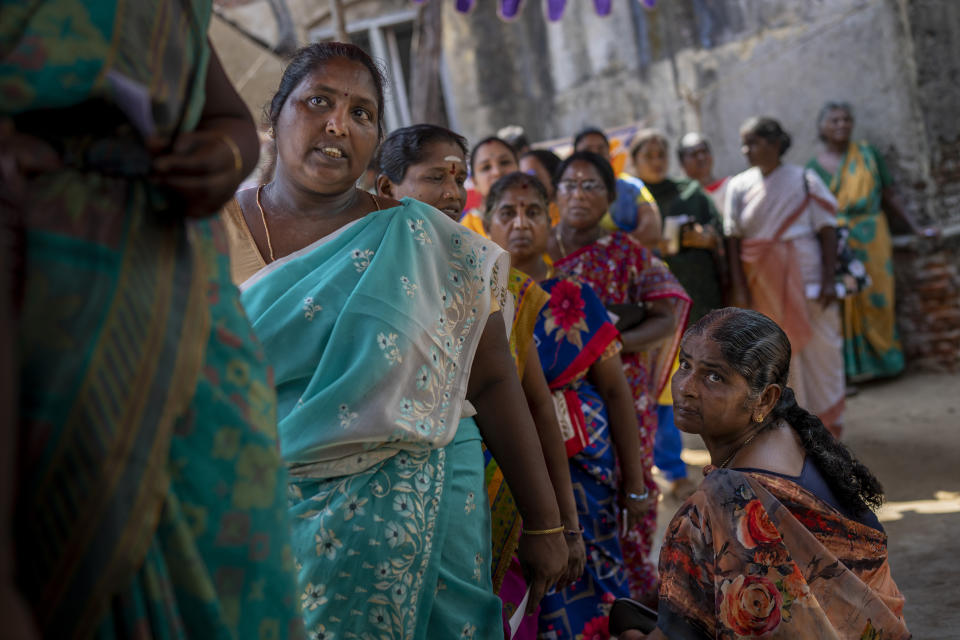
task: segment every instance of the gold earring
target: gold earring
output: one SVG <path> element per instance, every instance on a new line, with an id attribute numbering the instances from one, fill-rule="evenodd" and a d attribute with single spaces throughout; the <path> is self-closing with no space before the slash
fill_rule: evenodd
<path id="1" fill-rule="evenodd" d="M 764 416 L 761 414 L 754 418 L 754 421 L 758 423 L 762 423 L 764 419 Z"/>

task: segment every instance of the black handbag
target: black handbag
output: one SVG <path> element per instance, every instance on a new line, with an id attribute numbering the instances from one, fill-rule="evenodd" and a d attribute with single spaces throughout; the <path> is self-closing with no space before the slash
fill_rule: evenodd
<path id="1" fill-rule="evenodd" d="M 628 630 L 637 630 L 647 634 L 656 629 L 658 617 L 657 612 L 637 601 L 629 598 L 619 598 L 614 601 L 610 611 L 608 630 L 611 635 L 619 635 Z"/>
<path id="2" fill-rule="evenodd" d="M 643 322 L 646 318 L 646 311 L 645 304 L 641 302 L 637 304 L 611 304 L 606 306 L 608 313 L 613 314 L 617 318 L 615 322 L 616 329 L 622 333 L 634 328 Z"/>

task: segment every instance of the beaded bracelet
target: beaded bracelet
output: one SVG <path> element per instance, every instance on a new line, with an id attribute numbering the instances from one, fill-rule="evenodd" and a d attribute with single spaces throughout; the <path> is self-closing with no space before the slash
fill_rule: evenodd
<path id="1" fill-rule="evenodd" d="M 561 525 L 553 528 L 539 530 L 535 530 L 523 529 L 522 532 L 523 535 L 547 535 L 551 534 L 560 533 L 564 531 L 565 527 Z"/>
<path id="2" fill-rule="evenodd" d="M 630 500 L 638 502 L 641 502 L 645 500 L 649 497 L 649 489 L 645 488 L 644 492 L 640 494 L 630 492 L 625 495 Z"/>
<path id="3" fill-rule="evenodd" d="M 575 538 L 581 536 L 584 530 L 582 524 L 578 530 L 572 529 L 564 529 L 563 533 L 566 537 L 571 538 Z"/>

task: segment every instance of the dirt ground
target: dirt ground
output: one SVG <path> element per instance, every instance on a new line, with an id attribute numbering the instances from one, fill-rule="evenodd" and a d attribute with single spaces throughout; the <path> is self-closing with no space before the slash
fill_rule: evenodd
<path id="1" fill-rule="evenodd" d="M 934 374 L 911 374 L 892 380 L 860 385 L 860 393 L 848 399 L 844 440 L 859 458 L 877 474 L 885 488 L 887 500 L 879 515 L 888 534 L 890 562 L 893 576 L 906 598 L 905 619 L 916 640 L 960 640 L 960 589 L 956 584 L 960 554 L 960 375 Z M 692 479 L 701 478 L 700 467 L 710 460 L 699 438 L 684 434 L 684 456 Z M 658 547 L 666 526 L 679 503 L 667 495 L 660 502 L 658 525 Z M 661 476 L 661 487 L 667 484 Z"/>

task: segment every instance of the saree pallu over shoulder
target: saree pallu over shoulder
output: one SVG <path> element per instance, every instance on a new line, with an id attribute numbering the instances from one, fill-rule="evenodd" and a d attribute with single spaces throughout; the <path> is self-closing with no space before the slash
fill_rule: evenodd
<path id="1" fill-rule="evenodd" d="M 549 294 L 545 291 L 531 278 L 521 271 L 511 267 L 508 282 L 508 289 L 513 299 L 515 310 L 509 337 L 510 341 L 510 349 L 515 361 L 519 377 L 523 378 L 529 347 L 533 339 L 534 330 L 540 310 L 546 305 L 549 299 Z"/>
<path id="2" fill-rule="evenodd" d="M 849 519 L 790 480 L 769 475 L 717 469 L 708 475 L 698 491 L 683 505 L 669 525 L 660 559 L 661 587 L 658 626 L 671 638 L 751 637 L 780 638 L 894 639 L 905 640 L 911 636 L 902 619 L 903 598 L 889 574 L 885 533 Z"/>
<path id="3" fill-rule="evenodd" d="M 406 198 L 400 206 L 365 216 L 295 253 L 271 263 L 242 284 L 242 301 L 276 373 L 281 450 L 294 475 L 324 478 L 360 472 L 403 450 L 423 450 L 443 447 L 453 440 L 460 417 L 473 357 L 494 299 L 509 310 L 506 280 L 509 270 L 509 256 L 495 245 L 466 230 L 431 207 Z"/>
<path id="4" fill-rule="evenodd" d="M 759 239 L 742 239 L 740 256 L 752 303 L 753 310 L 763 313 L 779 324 L 787 335 L 794 353 L 801 351 L 812 337 L 812 329 L 807 312 L 803 277 L 797 265 L 796 250 L 792 241 L 783 241 Z"/>

